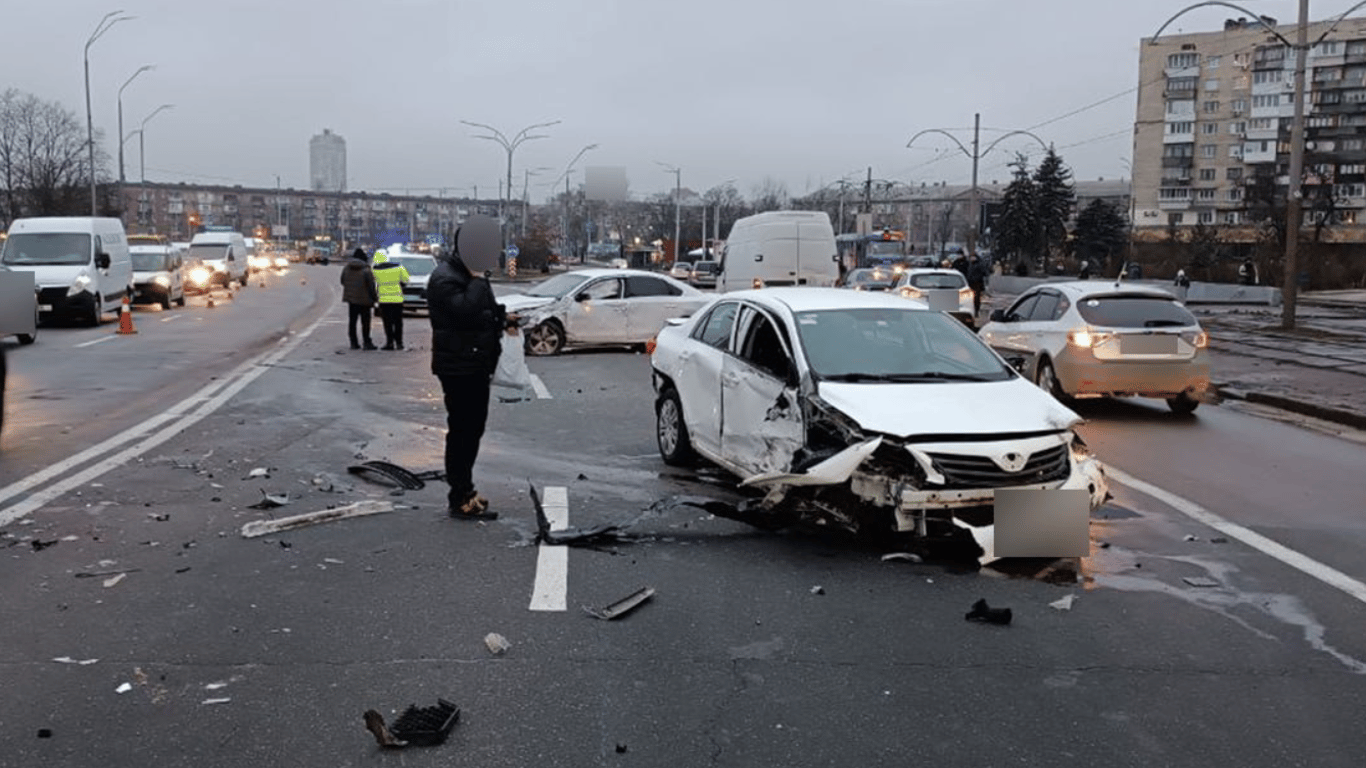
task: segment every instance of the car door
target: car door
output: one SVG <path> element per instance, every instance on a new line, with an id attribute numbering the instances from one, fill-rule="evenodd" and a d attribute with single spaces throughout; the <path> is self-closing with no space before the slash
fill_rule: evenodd
<path id="1" fill-rule="evenodd" d="M 605 343 L 622 341 L 627 324 L 627 305 L 623 295 L 623 280 L 618 277 L 606 277 L 591 281 L 578 290 L 566 316 L 565 330 L 569 340 L 579 343 Z"/>
<path id="2" fill-rule="evenodd" d="M 741 304 L 731 301 L 723 301 L 713 306 L 697 324 L 678 355 L 677 369 L 672 372 L 683 409 L 684 420 L 695 448 L 707 456 L 718 456 L 721 448 L 722 401 L 723 397 L 721 379 L 725 360 L 729 355 L 735 322 Z"/>
<path id="3" fill-rule="evenodd" d="M 747 305 L 740 311 L 730 353 L 723 359 L 721 374 L 721 455 L 726 462 L 740 469 L 743 476 L 791 470 L 794 453 L 804 445 L 804 426 L 798 400 L 796 371 L 790 344 L 791 337 L 773 316 L 751 305 Z"/>
<path id="4" fill-rule="evenodd" d="M 645 342 L 658 333 L 668 319 L 689 314 L 682 308 L 681 290 L 659 277 L 644 275 L 633 275 L 626 278 L 627 336 L 624 340 L 632 343 Z"/>

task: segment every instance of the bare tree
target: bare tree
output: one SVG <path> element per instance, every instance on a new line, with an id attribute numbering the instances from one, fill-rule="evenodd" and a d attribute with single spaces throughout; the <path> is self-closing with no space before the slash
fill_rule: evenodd
<path id="1" fill-rule="evenodd" d="M 763 182 L 754 188 L 751 204 L 753 213 L 777 210 L 782 210 L 787 208 L 790 200 L 790 196 L 784 183 L 770 177 L 766 177 Z"/>
<path id="2" fill-rule="evenodd" d="M 12 89 L 0 94 L 0 178 L 5 186 L 5 213 L 11 219 L 23 215 L 73 215 L 89 209 L 85 130 L 75 114 L 55 102 L 46 102 L 31 94 L 24 94 Z M 108 154 L 96 149 L 97 179 L 107 182 Z M 100 136 L 97 132 L 96 145 L 98 149 Z"/>

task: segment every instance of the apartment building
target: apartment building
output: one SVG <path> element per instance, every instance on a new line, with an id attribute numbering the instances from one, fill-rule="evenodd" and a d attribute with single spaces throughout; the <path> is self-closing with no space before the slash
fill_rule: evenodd
<path id="1" fill-rule="evenodd" d="M 1228 20 L 1221 31 L 1170 35 L 1142 40 L 1133 154 L 1133 219 L 1139 238 L 1199 224 L 1224 226 L 1232 239 L 1253 239 L 1257 218 L 1287 193 L 1296 53 L 1255 20 Z M 1330 20 L 1309 25 L 1309 42 L 1324 38 L 1310 50 L 1306 62 L 1305 224 L 1327 218 L 1333 222 L 1332 240 L 1366 241 L 1366 68 L 1366 19 L 1345 19 L 1334 28 Z M 1263 18 L 1288 40 L 1295 40 L 1296 28 Z"/>
<path id="2" fill-rule="evenodd" d="M 323 192 L 344 192 L 346 188 L 347 173 L 346 164 L 346 147 L 344 139 L 325 128 L 322 134 L 315 135 L 310 140 L 310 181 L 312 190 Z"/>

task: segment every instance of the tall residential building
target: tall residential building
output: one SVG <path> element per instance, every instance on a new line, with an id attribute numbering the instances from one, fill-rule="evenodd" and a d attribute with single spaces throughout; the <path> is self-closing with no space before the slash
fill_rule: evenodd
<path id="1" fill-rule="evenodd" d="M 310 140 L 310 186 L 313 191 L 332 192 L 344 192 L 346 185 L 346 150 L 344 138 L 325 128 L 322 134 L 313 136 Z"/>
<path id="2" fill-rule="evenodd" d="M 1288 178 L 1296 53 L 1256 21 L 1228 20 L 1221 31 L 1160 36 L 1155 44 L 1145 38 L 1140 46 L 1140 75 L 1133 152 L 1133 217 L 1137 228 L 1250 224 L 1285 198 Z M 1330 21 L 1312 23 L 1307 34 L 1310 42 L 1326 37 L 1310 50 L 1306 63 L 1305 96 L 1306 128 L 1304 194 L 1306 224 L 1329 215 L 1340 224 L 1366 223 L 1366 42 L 1366 19 L 1345 19 L 1334 30 Z M 1277 33 L 1295 41 L 1295 25 L 1276 25 Z"/>

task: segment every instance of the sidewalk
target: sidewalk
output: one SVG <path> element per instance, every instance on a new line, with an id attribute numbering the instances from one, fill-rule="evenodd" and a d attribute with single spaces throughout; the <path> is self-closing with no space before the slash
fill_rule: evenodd
<path id="1" fill-rule="evenodd" d="M 1366 291 L 1341 291 L 1307 292 L 1300 295 L 1294 332 L 1280 329 L 1280 308 L 1263 305 L 1193 305 L 1189 307 L 1210 335 L 1210 359 L 1216 399 L 1241 400 L 1366 430 Z M 1013 300 L 1014 296 L 996 295 L 983 302 L 983 316 Z"/>

